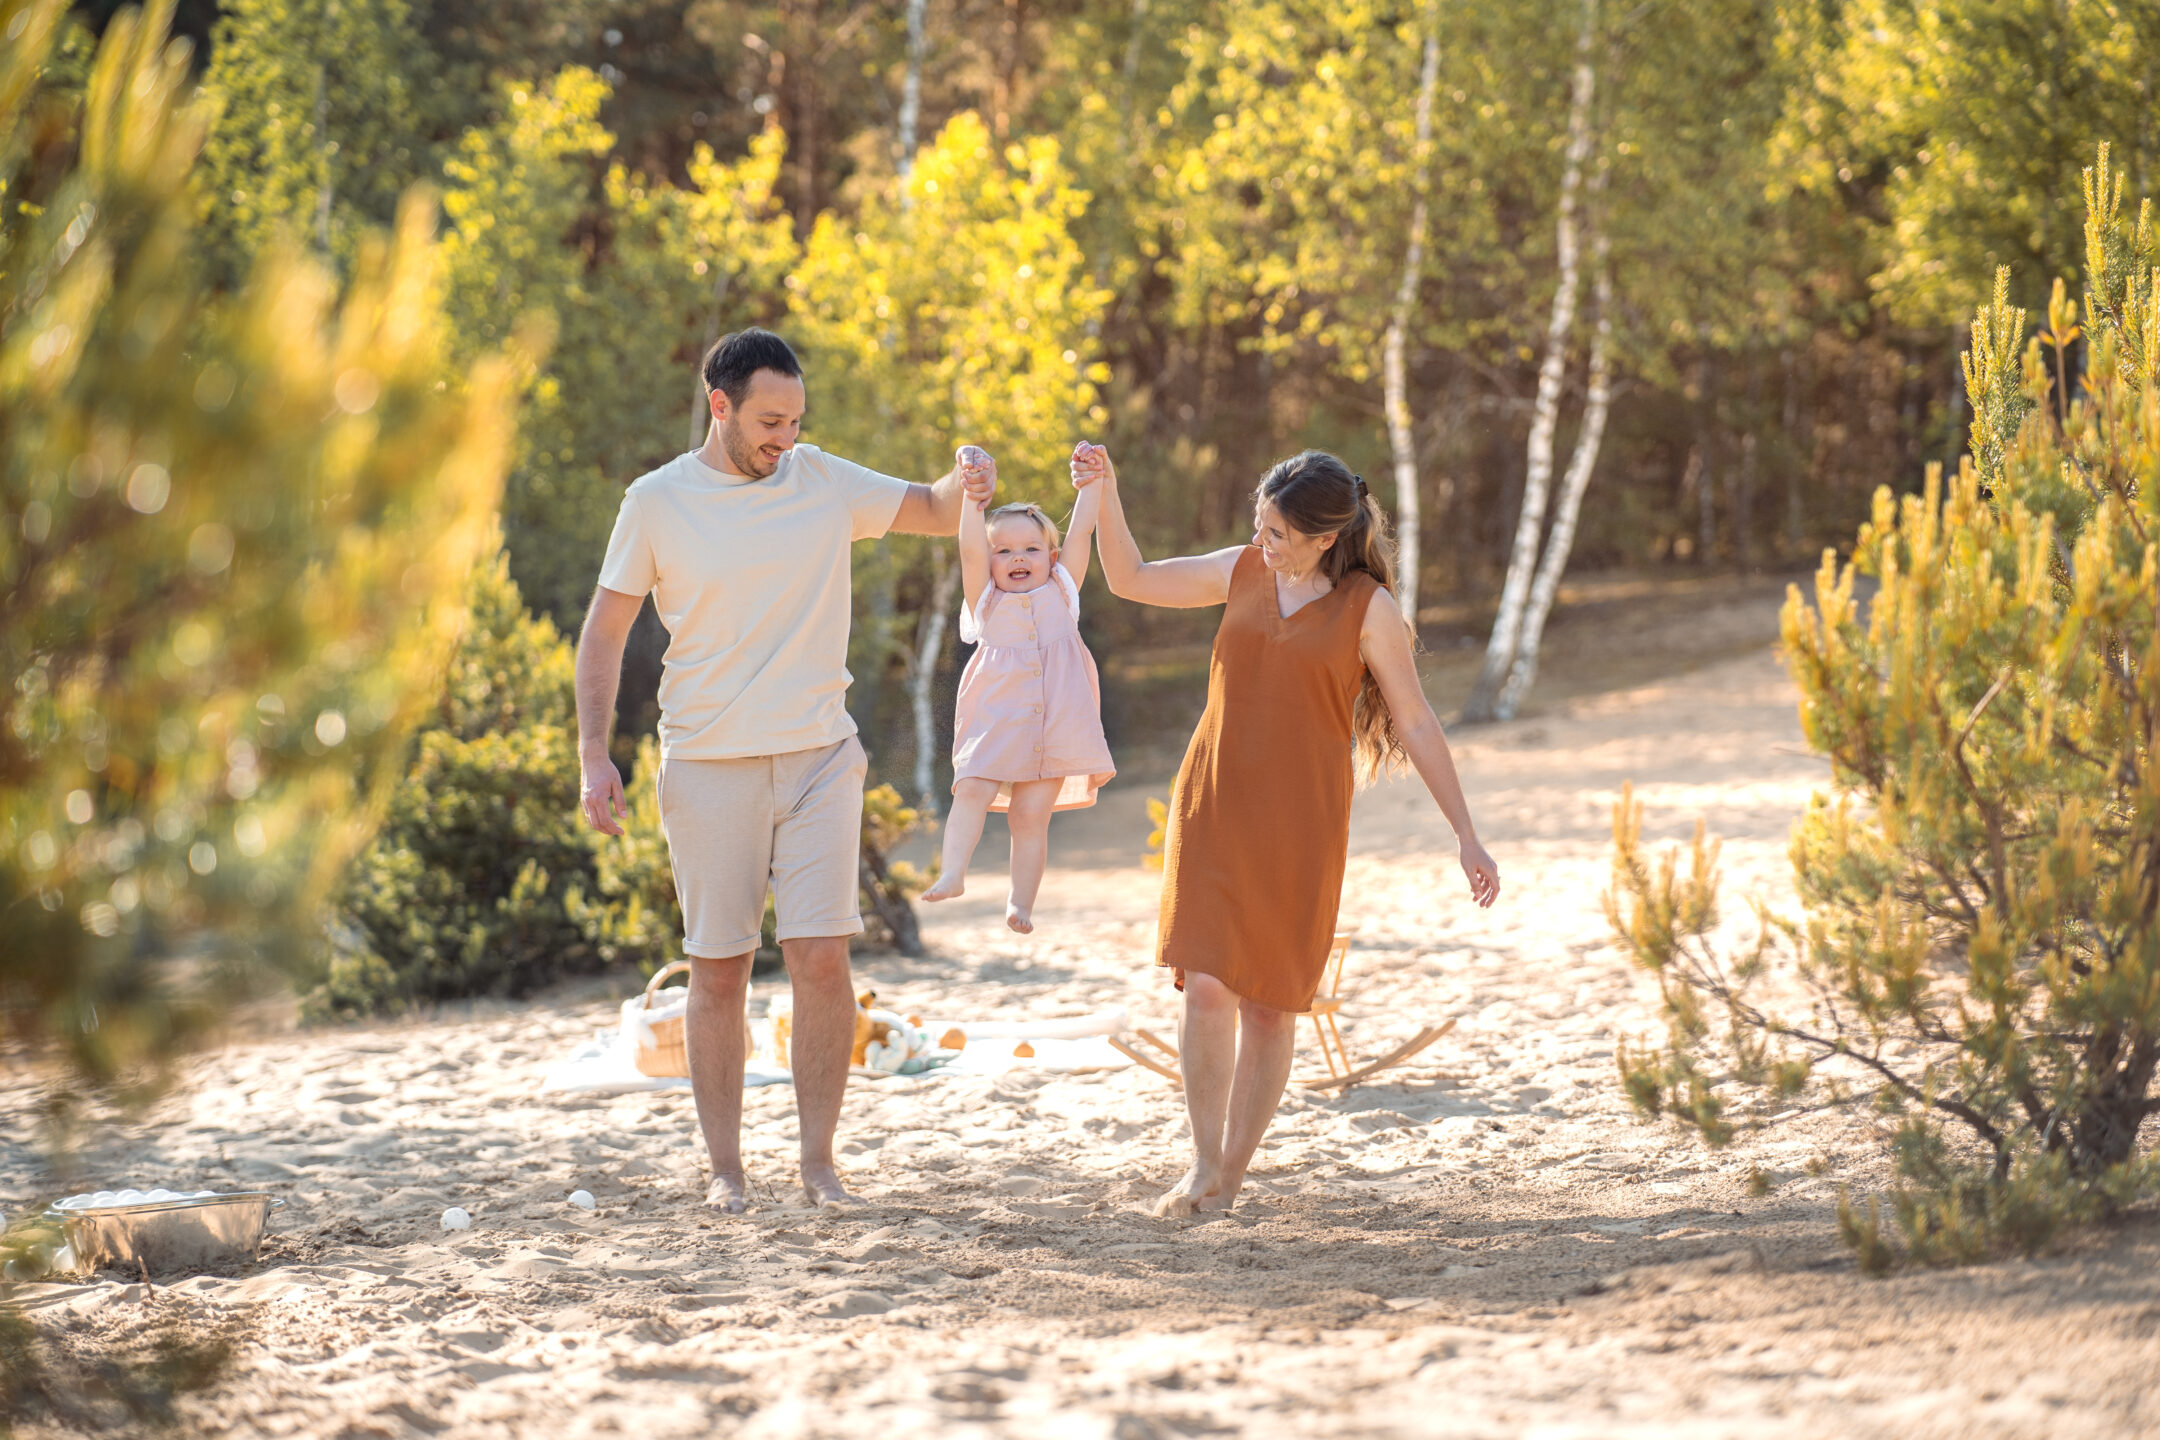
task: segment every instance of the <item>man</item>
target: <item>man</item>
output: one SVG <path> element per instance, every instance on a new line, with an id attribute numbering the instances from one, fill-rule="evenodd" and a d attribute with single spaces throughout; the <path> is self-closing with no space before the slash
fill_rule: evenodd
<path id="1" fill-rule="evenodd" d="M 617 836 L 627 806 L 607 744 L 626 636 L 648 592 L 670 636 L 661 685 L 659 798 L 693 974 L 685 1029 L 693 1092 L 714 1173 L 706 1203 L 734 1214 L 747 1206 L 740 1148 L 747 987 L 769 887 L 795 1003 L 790 1058 L 798 1104 L 803 1189 L 814 1206 L 848 1204 L 831 1151 L 847 1075 L 855 1018 L 847 939 L 862 930 L 857 877 L 865 756 L 845 707 L 852 542 L 898 532 L 954 535 L 963 503 L 987 503 L 995 488 L 995 463 L 974 447 L 935 485 L 910 484 L 796 443 L 807 398 L 798 358 L 780 337 L 754 327 L 723 339 L 706 356 L 702 370 L 712 421 L 705 444 L 635 481 L 626 492 L 576 654 L 583 815 L 598 831 Z"/>

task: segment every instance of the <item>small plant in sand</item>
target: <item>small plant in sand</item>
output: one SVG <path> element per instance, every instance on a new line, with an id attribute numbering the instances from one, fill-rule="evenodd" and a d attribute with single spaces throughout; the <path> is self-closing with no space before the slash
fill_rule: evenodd
<path id="1" fill-rule="evenodd" d="M 1143 863 L 1145 868 L 1158 871 L 1164 869 L 1168 816 L 1167 803 L 1152 796 L 1145 802 L 1151 829 L 1145 840 Z"/>
<path id="2" fill-rule="evenodd" d="M 1812 802 L 1791 843 L 1804 924 L 1764 919 L 1760 941 L 1739 955 L 1718 947 L 1715 851 L 1699 834 L 1687 864 L 1645 856 L 1633 799 L 1618 806 L 1612 920 L 1632 958 L 1658 978 L 1670 1029 L 1664 1046 L 1621 1049 L 1621 1077 L 1640 1111 L 1674 1116 L 1720 1145 L 1734 1134 L 1717 1073 L 1780 1095 L 1873 1109 L 1891 1129 L 1896 1171 L 1887 1226 L 1878 1200 L 1841 1206 L 1841 1229 L 1866 1268 L 1964 1261 L 2007 1248 L 2035 1251 L 2067 1225 L 2108 1213 L 2154 1187 L 2160 1164 L 2139 1130 L 2160 1108 L 2153 1083 L 2160 1060 L 2160 626 L 2160 239 L 2149 203 L 2127 222 L 2105 147 L 2086 178 L 2088 364 L 2076 399 L 2044 405 L 2051 375 L 1999 275 L 1993 302 L 1976 315 L 1967 370 L 1974 456 L 1955 479 L 1900 500 L 1881 490 L 1847 567 L 1826 558 L 1812 608 L 1794 590 L 1782 616 L 1808 742 L 1833 762 L 1832 789 Z M 1791 949 L 1804 1001 L 1770 999 L 1774 956 Z M 2049 335 L 2065 336 L 2076 316 L 2058 293 Z M 1880 583 L 1871 605 L 1855 603 L 1856 573 Z"/>

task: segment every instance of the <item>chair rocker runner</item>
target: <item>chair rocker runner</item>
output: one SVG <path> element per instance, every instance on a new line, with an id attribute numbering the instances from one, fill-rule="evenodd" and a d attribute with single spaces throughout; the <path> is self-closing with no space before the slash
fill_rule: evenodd
<path id="1" fill-rule="evenodd" d="M 1336 935 L 1330 951 L 1324 993 L 1317 995 L 1304 1016 L 1311 1019 L 1328 1072 L 1324 1077 L 1298 1077 L 1294 1082 L 1311 1089 L 1346 1089 L 1414 1057 L 1453 1030 L 1458 1022 L 1454 1017 L 1437 1026 L 1424 1026 L 1417 1034 L 1379 1058 L 1362 1066 L 1353 1065 L 1335 1020 L 1342 1006 L 1341 981 L 1351 942 L 1348 935 Z M 1131 1035 L 1157 1053 L 1142 1050 L 1122 1037 L 1110 1037 L 1111 1045 L 1139 1065 L 1182 1085 L 1179 1050 L 1172 1044 L 1144 1029 L 1135 1029 Z"/>

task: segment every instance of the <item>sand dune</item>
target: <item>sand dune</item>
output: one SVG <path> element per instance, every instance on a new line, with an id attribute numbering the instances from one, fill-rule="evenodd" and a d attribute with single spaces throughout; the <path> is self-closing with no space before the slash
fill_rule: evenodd
<path id="1" fill-rule="evenodd" d="M 889 1080 L 850 1088 L 841 1161 L 868 1206 L 841 1216 L 791 1203 L 792 1096 L 784 1086 L 750 1091 L 745 1136 L 759 1203 L 740 1221 L 708 1216 L 686 1094 L 564 1099 L 535 1093 L 546 1064 L 613 1017 L 612 990 L 239 1045 L 201 1060 L 184 1095 L 87 1157 L 96 1181 L 265 1187 L 289 1199 L 260 1265 L 155 1288 L 110 1277 L 35 1288 L 42 1317 L 93 1334 L 138 1330 L 158 1307 L 252 1311 L 255 1342 L 236 1377 L 186 1410 L 188 1428 L 211 1435 L 431 1436 L 584 1435 L 1159 1437 L 1196 1435 L 1903 1436 L 2150 1434 L 2160 1224 L 2127 1222 L 2054 1257 L 1876 1282 L 1857 1277 L 1833 1233 L 1836 1186 L 1880 1182 L 1879 1145 L 1853 1122 L 1792 1116 L 1720 1154 L 1630 1117 L 1613 1081 L 1615 1037 L 1653 1028 L 1645 990 L 1608 945 L 1601 911 L 1611 802 L 1631 779 L 1657 836 L 1682 838 L 1702 813 L 1724 837 L 1727 894 L 1786 895 L 1785 832 L 1822 767 L 1803 752 L 1783 675 L 1760 653 L 1471 736 L 1460 756 L 1508 890 L 1491 913 L 1469 906 L 1443 825 L 1420 794 L 1396 785 L 1360 799 L 1344 914 L 1358 941 L 1345 1032 L 1367 1054 L 1446 1016 L 1459 1028 L 1412 1065 L 1342 1097 L 1294 1088 L 1236 1214 L 1204 1224 L 1157 1221 L 1143 1208 L 1178 1172 L 1183 1111 L 1169 1085 L 1146 1072 Z M 1170 1034 L 1173 992 L 1147 962 L 1157 878 L 1137 865 L 1141 787 L 1126 787 L 1095 813 L 1063 818 L 1034 938 L 1006 933 L 989 853 L 977 893 L 925 915 L 931 959 L 862 956 L 858 970 L 899 1008 L 1077 1014 L 1116 1004 Z M 0 1146 L 0 1196 L 11 1208 L 55 1186 L 15 1140 Z M 16 1087 L 0 1128 L 24 1136 L 34 1095 Z M 452 1203 L 475 1216 L 472 1231 L 445 1235 L 436 1219 Z M 580 1186 L 600 1200 L 589 1215 L 564 1202 Z M 1774 1189 L 1751 1199 L 1745 1177 L 1759 1166 Z"/>

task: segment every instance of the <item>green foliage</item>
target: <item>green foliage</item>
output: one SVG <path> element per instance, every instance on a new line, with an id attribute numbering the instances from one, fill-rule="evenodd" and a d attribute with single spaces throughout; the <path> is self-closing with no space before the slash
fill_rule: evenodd
<path id="1" fill-rule="evenodd" d="M 394 236 L 361 242 L 343 298 L 319 266 L 272 244 L 239 292 L 222 300 L 201 288 L 204 241 L 188 186 L 209 113 L 187 97 L 186 48 L 166 45 L 170 4 L 111 22 L 85 84 L 43 75 L 63 10 L 57 0 L 6 0 L 0 16 L 11 37 L 0 71 L 0 582 L 0 903 L 10 916 L 11 941 L 0 953 L 0 1015 L 22 1037 L 60 1050 L 90 1085 L 146 1077 L 212 1015 L 215 985 L 244 961 L 294 954 L 399 776 L 410 731 L 436 690 L 462 618 L 457 589 L 484 541 L 512 441 L 510 366 L 489 359 L 461 378 L 450 369 L 435 293 L 438 264 L 425 205 L 407 205 Z"/>
<path id="2" fill-rule="evenodd" d="M 2086 227 L 2086 310 L 2093 324 L 2104 328 L 2114 341 L 2117 365 L 2124 380 L 2134 384 L 2153 375 L 2160 366 L 2160 246 L 2160 225 L 2155 224 L 2150 197 L 2140 200 L 2135 226 L 2125 226 L 2120 215 L 2123 177 L 2111 167 L 2111 147 L 2103 142 L 2098 148 L 2096 164 L 2083 172 L 2084 199 L 2088 214 L 2101 220 Z"/>
<path id="3" fill-rule="evenodd" d="M 1896 1121 L 1894 1213 L 1908 1259 L 1933 1264 L 2046 1245 L 2060 1229 L 2124 1205 L 2160 1181 L 2160 1160 L 2138 1132 L 2160 1106 L 2160 763 L 2151 746 L 2160 718 L 2160 383 L 2146 338 L 2160 333 L 2160 305 L 2121 265 L 2146 262 L 2149 241 L 2118 214 L 2114 176 L 2088 175 L 2092 358 L 2081 395 L 2060 419 L 2035 403 L 2048 378 L 2003 287 L 1973 321 L 1974 465 L 1901 501 L 1883 491 L 1846 567 L 1825 559 L 1812 608 L 1795 591 L 1782 620 L 1808 742 L 1832 761 L 1833 791 L 1814 800 L 1792 838 L 1797 889 L 1809 913 L 1796 971 L 1810 1002 L 1807 1015 L 1783 1014 L 1757 998 L 1761 956 L 1727 965 L 1711 942 L 1713 875 L 1677 880 L 1671 857 L 1654 874 L 1643 860 L 1630 804 L 1616 816 L 1614 923 L 1633 958 L 1658 977 L 1673 1031 L 1663 1054 L 1630 1053 L 1623 1064 L 1632 1095 L 1676 1074 L 1701 1075 L 1715 1009 L 1739 1079 L 1755 1085 L 1819 1082 L 1833 1103 L 1869 1104 Z M 1849 1211 L 1842 1228 L 1871 1268 L 1888 1263 L 1878 1223 Z M 1853 599 L 1859 573 L 1880 583 L 1865 611 Z M 1715 1141 L 1717 1126 L 1681 1109 Z"/>
<path id="4" fill-rule="evenodd" d="M 218 114 L 198 173 L 213 264 L 224 279 L 235 280 L 273 239 L 304 240 L 343 267 L 350 265 L 367 230 L 390 223 L 404 189 L 436 172 L 431 136 L 439 127 L 439 69 L 419 33 L 416 15 L 404 1 L 228 0 L 221 8 L 203 93 Z"/>
<path id="5" fill-rule="evenodd" d="M 622 965 L 648 974 L 679 957 L 683 923 L 654 783 L 661 763 L 657 741 L 649 736 L 639 746 L 621 838 L 601 837 L 583 826 L 578 807 L 572 651 L 549 619 L 527 613 L 502 556 L 476 570 L 468 597 L 473 619 L 450 670 L 448 685 L 374 843 L 349 872 L 324 973 L 303 1007 L 312 1019 L 349 1016 L 474 995 L 522 995 L 566 976 Z M 917 829 L 919 817 L 890 786 L 875 786 L 865 795 L 862 857 L 865 918 L 891 943 L 919 948 L 910 901 L 930 879 L 888 855 Z M 769 900 L 764 949 L 774 950 Z"/>
<path id="6" fill-rule="evenodd" d="M 571 912 L 604 963 L 634 963 L 647 975 L 678 957 L 684 928 L 660 814 L 656 777 L 660 762 L 658 740 L 649 735 L 640 741 L 626 797 L 629 814 L 622 820 L 623 837 L 598 842 L 595 860 L 595 900 L 573 906 Z"/>
<path id="7" fill-rule="evenodd" d="M 603 868 L 578 811 L 573 652 L 549 619 L 528 613 L 501 555 L 475 570 L 467 598 L 472 617 L 435 713 L 422 728 L 416 755 L 374 842 L 353 866 L 343 894 L 327 971 L 307 1005 L 312 1016 L 339 1015 L 472 995 L 524 994 L 557 979 L 615 961 L 658 963 L 671 957 L 681 930 L 669 885 L 661 904 L 652 863 L 666 864 L 657 835 L 657 805 L 641 797 L 634 809 L 630 851 Z"/>
<path id="8" fill-rule="evenodd" d="M 1053 138 L 1039 137 L 997 153 L 980 118 L 963 112 L 919 155 L 900 199 L 870 196 L 852 223 L 829 214 L 820 219 L 788 284 L 793 296 L 792 322 L 816 386 L 815 438 L 821 445 L 901 476 L 928 480 L 949 470 L 956 438 L 980 444 L 998 458 L 1002 489 L 1016 498 L 1048 499 L 1071 493 L 1063 464 L 1083 423 L 1094 411 L 1099 369 L 1088 333 L 1106 297 L 1090 283 L 1070 228 L 1088 199 L 1074 187 Z"/>
<path id="9" fill-rule="evenodd" d="M 605 163 L 615 139 L 598 121 L 609 87 L 590 70 L 569 66 L 544 84 L 506 82 L 499 88 L 500 115 L 492 125 L 467 132 L 447 166 L 448 306 L 467 347 L 493 345 L 535 310 L 551 317 L 557 337 L 550 365 L 532 378 L 519 449 L 504 497 L 504 530 L 517 581 L 534 606 L 567 627 L 582 617 L 623 489 L 634 477 L 704 438 L 689 439 L 691 413 L 703 414 L 695 361 L 725 323 L 755 313 L 795 255 L 791 229 L 771 201 L 784 147 L 777 131 L 767 132 L 737 164 L 721 164 L 703 147 L 691 160 L 689 189 L 650 180 Z"/>
<path id="10" fill-rule="evenodd" d="M 1973 280 L 2010 266 L 2014 289 L 2036 299 L 2050 277 L 2073 271 L 2082 257 L 2077 219 L 2062 204 L 2100 136 L 2134 139 L 2133 164 L 2149 168 L 2154 163 L 2151 76 L 2160 30 L 2150 5 L 2131 0 L 2062 4 L 2052 0 L 1947 0 L 1922 6 L 1891 0 L 1864 0 L 1839 6 L 1781 5 L 1789 61 L 1809 82 L 1796 86 L 1772 165 L 1775 182 L 1851 199 L 1850 211 L 1874 236 L 1872 283 L 1901 319 L 1948 324 L 1961 319 L 1976 298 Z"/>
<path id="11" fill-rule="evenodd" d="M 1461 7 L 1382 8 L 1268 0 L 1225 8 L 1226 32 L 1194 29 L 1179 46 L 1189 71 L 1167 102 L 1180 119 L 1170 165 L 1151 196 L 1158 216 L 1182 240 L 1163 257 L 1175 281 L 1181 319 L 1241 328 L 1273 351 L 1308 340 L 1356 382 L 1376 377 L 1381 332 L 1402 265 L 1417 170 L 1412 116 L 1426 26 L 1442 29 L 1441 115 L 1451 122 L 1466 103 L 1452 97 L 1493 91 L 1486 16 Z M 1544 111 L 1507 105 L 1485 125 L 1438 124 L 1430 201 L 1436 225 L 1427 253 L 1451 274 L 1450 300 L 1521 281 L 1521 258 L 1499 243 L 1499 179 L 1545 136 L 1523 128 L 1550 122 Z M 1477 316 L 1445 303 L 1422 309 L 1430 343 L 1462 344 Z"/>

